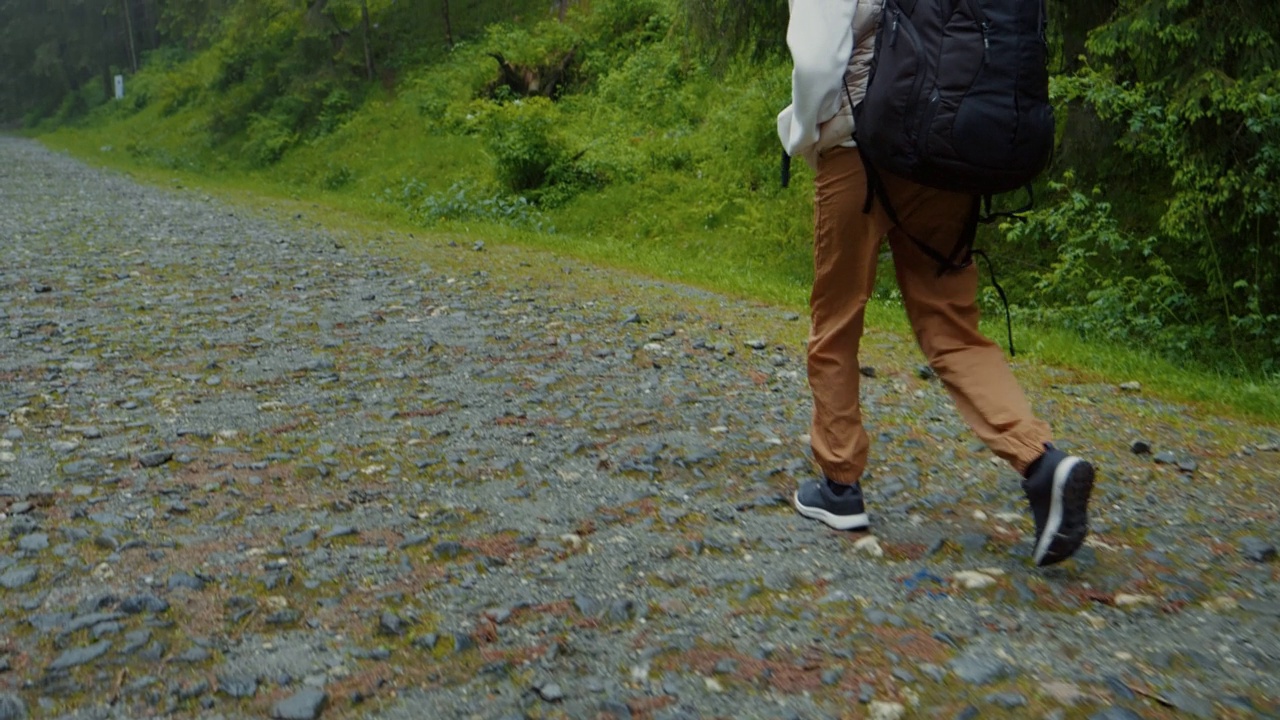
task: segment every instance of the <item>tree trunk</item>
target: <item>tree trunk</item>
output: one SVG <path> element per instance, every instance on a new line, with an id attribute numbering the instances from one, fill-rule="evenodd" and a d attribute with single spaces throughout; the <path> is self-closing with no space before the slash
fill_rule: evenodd
<path id="1" fill-rule="evenodd" d="M 367 4 L 367 0 L 361 0 L 362 24 L 362 34 L 366 74 L 369 81 L 373 81 L 375 76 L 375 70 L 372 53 L 370 31 L 370 18 Z"/>
<path id="2" fill-rule="evenodd" d="M 136 74 L 138 70 L 138 63 L 130 5 L 130 0 L 122 0 L 123 9 L 126 26 L 126 32 L 132 72 Z"/>
<path id="3" fill-rule="evenodd" d="M 453 49 L 454 45 L 451 24 L 448 0 L 442 0 L 443 14 L 446 44 L 449 49 Z"/>

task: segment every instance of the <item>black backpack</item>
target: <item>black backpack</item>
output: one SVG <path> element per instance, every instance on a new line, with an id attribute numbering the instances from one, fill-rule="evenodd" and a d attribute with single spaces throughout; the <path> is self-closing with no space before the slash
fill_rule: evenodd
<path id="1" fill-rule="evenodd" d="M 1026 187 L 1048 164 L 1054 144 L 1054 117 L 1048 96 L 1045 0 L 886 0 L 864 100 L 854 107 L 857 143 L 872 166 L 930 187 L 987 196 Z"/>

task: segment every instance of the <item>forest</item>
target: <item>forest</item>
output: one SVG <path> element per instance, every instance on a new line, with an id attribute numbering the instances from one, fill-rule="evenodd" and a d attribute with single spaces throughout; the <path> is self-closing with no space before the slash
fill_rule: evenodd
<path id="1" fill-rule="evenodd" d="M 257 181 L 288 192 L 368 205 L 423 227 L 488 232 L 644 268 L 696 284 L 771 300 L 801 298 L 812 272 L 809 250 L 813 202 L 801 167 L 788 190 L 780 186 L 774 116 L 790 99 L 784 0 L 87 0 L 0 0 L 0 123 L 11 130 L 38 134 L 71 131 L 133 164 Z M 1019 325 L 1065 328 L 1086 340 L 1121 344 L 1230 375 L 1273 382 L 1280 374 L 1280 7 L 1274 0 L 1047 0 L 1051 33 L 1051 87 L 1059 123 L 1054 160 L 1037 187 L 1035 208 L 1021 219 L 984 230 L 980 243 L 995 261 Z M 125 97 L 114 99 L 115 76 L 125 77 Z"/>

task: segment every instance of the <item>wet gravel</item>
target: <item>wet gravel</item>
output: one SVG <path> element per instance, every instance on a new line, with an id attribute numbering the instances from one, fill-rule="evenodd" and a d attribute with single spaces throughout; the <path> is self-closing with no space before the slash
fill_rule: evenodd
<path id="1" fill-rule="evenodd" d="M 798 518 L 787 505 L 792 488 L 810 477 L 801 318 L 782 311 L 473 239 L 321 227 L 295 209 L 250 210 L 180 186 L 149 188 L 18 139 L 0 141 L 0 718 L 616 717 L 1243 718 L 1280 716 L 1279 431 L 1149 398 L 1136 384 L 1085 382 L 1069 372 L 1025 364 L 1017 368 L 1068 450 L 1088 454 L 1101 468 L 1094 537 L 1076 560 L 1045 572 L 1029 566 L 1029 524 L 1014 478 L 969 435 L 906 339 L 873 330 L 867 341 L 864 397 L 875 446 L 867 485 L 872 534 L 836 533 Z"/>

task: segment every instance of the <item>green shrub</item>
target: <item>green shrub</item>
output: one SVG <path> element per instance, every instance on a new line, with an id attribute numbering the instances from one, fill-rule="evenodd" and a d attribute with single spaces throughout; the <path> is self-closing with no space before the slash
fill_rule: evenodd
<path id="1" fill-rule="evenodd" d="M 275 163 L 298 139 L 298 134 L 287 124 L 281 121 L 275 113 L 266 115 L 253 114 L 249 119 L 243 152 L 252 165 L 262 167 Z"/>
<path id="2" fill-rule="evenodd" d="M 565 151 L 561 143 L 551 135 L 557 120 L 555 109 L 549 101 L 541 98 L 532 98 L 527 101 L 517 101 L 497 107 L 487 118 L 487 147 L 494 157 L 499 180 L 509 190 L 518 194 L 541 188 L 546 184 L 552 166 L 564 161 Z"/>

